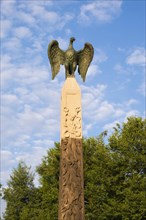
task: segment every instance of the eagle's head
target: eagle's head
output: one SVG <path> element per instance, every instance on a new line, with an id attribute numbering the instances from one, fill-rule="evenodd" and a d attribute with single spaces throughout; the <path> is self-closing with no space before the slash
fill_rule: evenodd
<path id="1" fill-rule="evenodd" d="M 70 41 L 72 44 L 75 40 L 75 38 L 73 37 L 72 38 L 71 36 Z"/>

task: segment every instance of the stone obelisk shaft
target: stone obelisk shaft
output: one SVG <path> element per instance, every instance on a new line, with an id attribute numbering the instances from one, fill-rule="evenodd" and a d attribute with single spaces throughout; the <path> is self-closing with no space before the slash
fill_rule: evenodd
<path id="1" fill-rule="evenodd" d="M 61 105 L 61 150 L 60 169 L 59 192 L 59 220 L 84 220 L 84 202 L 83 181 L 83 163 L 82 140 L 82 126 L 81 103 L 81 94 L 80 89 L 74 77 L 68 77 L 66 80 L 62 90 Z"/>

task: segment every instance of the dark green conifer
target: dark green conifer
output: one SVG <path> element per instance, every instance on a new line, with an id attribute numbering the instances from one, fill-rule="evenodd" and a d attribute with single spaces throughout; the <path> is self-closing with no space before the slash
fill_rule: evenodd
<path id="1" fill-rule="evenodd" d="M 18 167 L 14 169 L 7 184 L 9 188 L 5 188 L 4 191 L 4 199 L 6 200 L 7 204 L 6 211 L 4 217 L 5 220 L 20 220 L 20 217 L 23 210 L 28 204 L 30 201 L 33 195 L 34 191 L 34 185 L 33 181 L 34 179 L 34 175 L 30 172 L 30 168 L 27 167 L 24 162 L 20 162 L 18 165 Z"/>

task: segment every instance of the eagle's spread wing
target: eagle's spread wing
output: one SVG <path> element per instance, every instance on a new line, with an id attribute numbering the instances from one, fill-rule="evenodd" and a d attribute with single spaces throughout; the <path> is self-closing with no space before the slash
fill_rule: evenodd
<path id="1" fill-rule="evenodd" d="M 85 80 L 87 71 L 90 64 L 93 58 L 94 50 L 93 46 L 89 43 L 85 43 L 84 48 L 81 50 L 77 52 L 77 59 L 78 67 L 78 71 L 81 76 L 84 82 Z"/>
<path id="2" fill-rule="evenodd" d="M 62 51 L 59 47 L 59 45 L 57 41 L 55 40 L 53 40 L 48 46 L 48 57 L 51 65 L 52 73 L 52 78 L 53 80 L 58 73 L 60 69 L 60 65 L 63 64 L 64 64 L 65 55 L 63 54 L 65 54 L 64 51 Z"/>

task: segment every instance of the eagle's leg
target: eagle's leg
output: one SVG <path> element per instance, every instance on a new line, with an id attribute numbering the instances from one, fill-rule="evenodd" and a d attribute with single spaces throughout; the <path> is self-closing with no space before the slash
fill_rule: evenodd
<path id="1" fill-rule="evenodd" d="M 69 68 L 68 64 L 65 64 L 65 77 L 67 78 L 69 75 Z"/>
<path id="2" fill-rule="evenodd" d="M 74 77 L 75 69 L 76 71 L 77 64 L 78 63 L 74 62 L 70 64 L 68 63 L 65 64 L 65 72 L 66 78 L 69 77 Z"/>
<path id="3" fill-rule="evenodd" d="M 72 74 L 70 74 L 74 76 L 76 70 L 77 64 L 76 62 L 73 62 L 72 69 Z"/>

